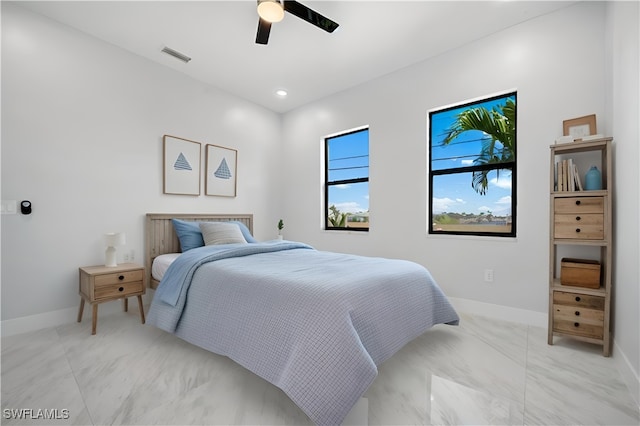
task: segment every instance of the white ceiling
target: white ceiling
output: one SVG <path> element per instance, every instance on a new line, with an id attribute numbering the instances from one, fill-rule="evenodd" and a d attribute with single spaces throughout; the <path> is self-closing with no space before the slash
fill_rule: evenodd
<path id="1" fill-rule="evenodd" d="M 19 2 L 24 7 L 42 14 L 158 63 L 257 103 L 277 112 L 284 112 L 318 99 L 437 55 L 511 26 L 567 6 L 575 1 L 378 1 L 300 1 L 341 25 L 333 34 L 329 34 L 290 14 L 280 23 L 273 24 L 268 45 L 255 45 L 257 22 L 256 0 L 231 1 L 66 1 Z M 186 64 L 160 51 L 165 45 L 193 58 Z M 281 87 L 290 92 L 286 99 L 279 98 L 274 92 Z"/>

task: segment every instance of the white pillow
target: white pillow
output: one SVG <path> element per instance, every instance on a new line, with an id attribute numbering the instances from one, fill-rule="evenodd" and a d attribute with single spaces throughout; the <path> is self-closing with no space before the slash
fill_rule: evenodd
<path id="1" fill-rule="evenodd" d="M 236 243 L 247 243 L 238 225 L 233 223 L 217 222 L 200 222 L 199 226 L 202 233 L 205 245 L 229 244 Z"/>

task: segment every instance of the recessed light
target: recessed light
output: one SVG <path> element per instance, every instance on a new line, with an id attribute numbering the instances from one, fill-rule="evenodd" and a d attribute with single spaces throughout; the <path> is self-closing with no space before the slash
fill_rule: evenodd
<path id="1" fill-rule="evenodd" d="M 279 89 L 275 91 L 275 93 L 276 95 L 283 98 L 287 96 L 288 92 L 286 90 L 282 89 Z"/>

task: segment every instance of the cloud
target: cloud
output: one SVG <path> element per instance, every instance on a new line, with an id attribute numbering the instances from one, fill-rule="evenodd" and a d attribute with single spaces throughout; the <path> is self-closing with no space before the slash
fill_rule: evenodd
<path id="1" fill-rule="evenodd" d="M 347 202 L 339 203 L 335 204 L 336 208 L 341 212 L 346 213 L 354 213 L 366 211 L 365 210 L 361 205 L 356 202 L 350 201 L 352 202 Z"/>
<path id="2" fill-rule="evenodd" d="M 473 165 L 473 161 L 475 160 L 471 160 L 467 159 L 468 160 L 461 160 L 461 164 L 466 166 Z"/>
<path id="3" fill-rule="evenodd" d="M 437 214 L 448 211 L 453 211 L 453 207 L 459 205 L 467 203 L 462 199 L 454 199 L 446 198 L 433 198 L 433 212 Z"/>
<path id="4" fill-rule="evenodd" d="M 342 189 L 349 189 L 350 187 L 350 185 L 348 184 L 337 184 L 339 185 L 334 185 L 333 188 Z"/>
<path id="5" fill-rule="evenodd" d="M 511 189 L 512 187 L 511 175 L 509 173 L 506 177 L 504 174 L 501 174 L 499 179 L 497 178 L 493 178 L 490 180 L 490 184 L 498 187 L 504 189 Z"/>
<path id="6" fill-rule="evenodd" d="M 501 198 L 495 203 L 500 205 L 505 204 L 510 205 L 511 203 L 511 196 L 505 196 Z"/>
<path id="7" fill-rule="evenodd" d="M 486 206 L 479 206 L 477 210 L 482 212 L 486 211 L 490 211 L 491 209 L 490 207 Z"/>

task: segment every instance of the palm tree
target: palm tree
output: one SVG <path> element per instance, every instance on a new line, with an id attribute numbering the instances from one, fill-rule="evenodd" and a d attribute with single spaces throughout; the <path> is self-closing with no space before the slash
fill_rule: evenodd
<path id="1" fill-rule="evenodd" d="M 328 219 L 332 227 L 345 227 L 348 214 L 340 212 L 335 205 L 331 205 L 329 209 L 331 213 L 329 214 Z"/>
<path id="2" fill-rule="evenodd" d="M 464 132 L 474 130 L 483 132 L 486 136 L 482 141 L 481 151 L 473 162 L 474 166 L 501 163 L 511 163 L 515 161 L 516 121 L 516 102 L 509 97 L 504 105 L 496 106 L 491 111 L 483 107 L 472 108 L 465 110 L 459 114 L 449 130 L 442 144 L 447 145 Z M 485 195 L 488 188 L 488 174 L 492 169 L 472 171 L 472 188 L 481 195 Z M 495 169 L 497 173 L 499 178 L 499 169 Z"/>

